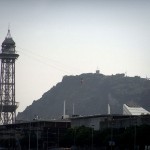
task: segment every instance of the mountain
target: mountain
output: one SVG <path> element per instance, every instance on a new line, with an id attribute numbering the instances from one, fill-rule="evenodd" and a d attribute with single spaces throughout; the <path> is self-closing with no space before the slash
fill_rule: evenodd
<path id="1" fill-rule="evenodd" d="M 106 114 L 107 114 L 107 107 L 110 103 L 111 113 L 116 114 L 122 114 L 122 108 L 124 103 L 129 104 L 135 104 L 141 106 L 150 111 L 150 80 L 138 76 L 132 77 L 125 76 L 125 74 L 118 74 L 109 76 L 98 73 L 86 73 L 88 74 L 83 74 L 75 76 L 64 76 L 61 82 L 42 95 L 40 99 L 35 101 L 22 112 L 18 114 L 17 119 L 22 120 L 26 120 L 35 118 L 35 116 L 39 116 L 42 119 L 48 119 L 61 118 L 63 111 L 64 100 L 66 103 L 66 114 L 72 115 L 73 109 L 73 103 L 74 105 L 74 110 L 75 114 L 82 115 Z"/>

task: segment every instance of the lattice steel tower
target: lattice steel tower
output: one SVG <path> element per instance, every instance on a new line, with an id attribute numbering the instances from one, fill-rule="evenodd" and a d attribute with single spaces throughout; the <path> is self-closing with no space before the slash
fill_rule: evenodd
<path id="1" fill-rule="evenodd" d="M 16 110 L 18 106 L 18 104 L 15 100 L 15 60 L 20 56 L 16 53 L 15 48 L 15 43 L 12 38 L 10 32 L 9 28 L 8 31 L 8 32 L 6 37 L 2 44 L 2 47 L 0 55 L 1 62 L 1 66 L 0 83 L 0 124 L 10 124 L 15 122 L 16 114 Z"/>

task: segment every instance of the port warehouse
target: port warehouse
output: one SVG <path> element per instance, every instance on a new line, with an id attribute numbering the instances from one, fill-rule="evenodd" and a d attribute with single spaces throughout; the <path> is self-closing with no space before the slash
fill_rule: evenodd
<path id="1" fill-rule="evenodd" d="M 9 144 L 14 141 L 21 139 L 25 136 L 28 136 L 29 139 L 29 135 L 30 133 L 31 139 L 33 134 L 35 135 L 35 139 L 37 139 L 42 142 L 38 142 L 40 147 L 40 143 L 42 147 L 47 147 L 47 144 L 49 147 L 54 146 L 59 146 L 59 139 L 66 133 L 67 129 L 71 127 L 75 127 L 84 126 L 93 128 L 95 130 L 102 130 L 108 128 L 126 128 L 131 126 L 150 125 L 150 115 L 142 115 L 138 116 L 128 115 L 95 115 L 91 116 L 82 116 L 69 118 L 68 120 L 53 120 L 49 121 L 39 120 L 35 120 L 28 122 L 24 122 L 12 124 L 2 125 L 0 127 L 0 141 L 6 142 L 8 140 Z"/>

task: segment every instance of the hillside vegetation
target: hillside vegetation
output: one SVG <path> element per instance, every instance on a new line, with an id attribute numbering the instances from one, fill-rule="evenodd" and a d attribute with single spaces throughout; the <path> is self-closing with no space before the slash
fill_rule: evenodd
<path id="1" fill-rule="evenodd" d="M 122 114 L 122 108 L 124 103 L 128 104 L 132 104 L 141 106 L 150 111 L 150 80 L 143 78 L 137 77 L 139 76 L 131 77 L 126 76 L 123 74 L 119 74 L 107 76 L 102 74 L 90 73 L 86 73 L 88 74 L 83 74 L 75 76 L 64 76 L 62 81 L 45 93 L 43 95 L 40 99 L 35 101 L 22 112 L 18 114 L 17 119 L 24 119 L 26 120 L 35 118 L 35 116 L 39 116 L 42 119 L 48 119 L 61 118 L 63 111 L 63 104 L 66 100 L 66 114 L 72 115 L 73 109 L 73 103 L 74 105 L 74 113 L 80 115 L 107 114 L 107 105 L 110 103 L 111 113 L 116 114 Z"/>

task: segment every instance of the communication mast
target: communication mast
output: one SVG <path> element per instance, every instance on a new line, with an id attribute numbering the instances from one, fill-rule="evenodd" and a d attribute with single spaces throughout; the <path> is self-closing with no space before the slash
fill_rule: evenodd
<path id="1" fill-rule="evenodd" d="M 9 28 L 8 31 L 8 32 L 6 37 L 2 44 L 2 47 L 0 55 L 1 63 L 0 82 L 0 124 L 8 124 L 15 123 L 16 114 L 16 110 L 18 106 L 18 104 L 15 100 L 15 61 L 19 56 L 16 52 L 15 47 L 15 43 L 12 38 L 10 32 Z"/>

